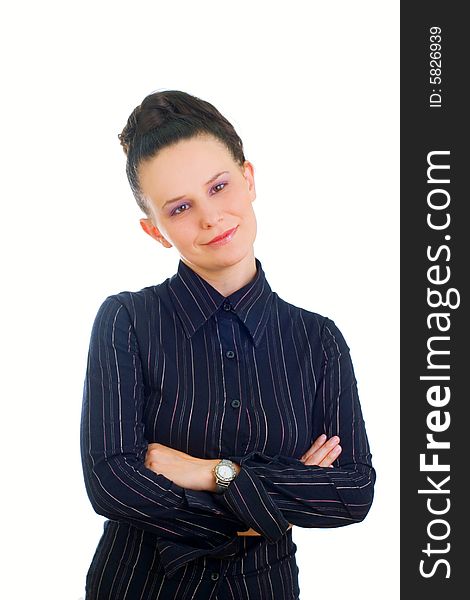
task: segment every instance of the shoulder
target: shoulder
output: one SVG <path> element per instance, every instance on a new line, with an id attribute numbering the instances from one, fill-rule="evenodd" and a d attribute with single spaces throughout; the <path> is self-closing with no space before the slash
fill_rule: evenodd
<path id="1" fill-rule="evenodd" d="M 114 314 L 120 318 L 129 321 L 136 330 L 143 324 L 153 320 L 157 317 L 161 316 L 161 312 L 167 312 L 172 310 L 172 306 L 169 300 L 167 285 L 170 278 L 159 284 L 144 287 L 139 290 L 124 290 L 111 294 L 103 299 L 98 309 L 98 315 L 109 314 Z"/>
<path id="2" fill-rule="evenodd" d="M 324 344 L 329 347 L 333 345 L 341 346 L 349 349 L 341 331 L 333 319 L 317 312 L 300 307 L 294 304 L 290 303 L 279 297 L 277 293 L 273 292 L 274 298 L 274 304 L 279 314 L 291 322 L 293 327 L 303 329 L 311 335 L 315 335 Z"/>
<path id="3" fill-rule="evenodd" d="M 275 311 L 283 318 L 287 318 L 296 325 L 304 323 L 309 327 L 315 326 L 319 333 L 323 330 L 325 324 L 329 319 L 325 316 L 319 313 L 298 306 L 283 299 L 275 292 L 273 292 L 274 304 Z"/>

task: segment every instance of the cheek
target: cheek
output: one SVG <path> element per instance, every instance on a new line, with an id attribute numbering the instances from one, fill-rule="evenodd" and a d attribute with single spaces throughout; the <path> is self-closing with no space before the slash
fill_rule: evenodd
<path id="1" fill-rule="evenodd" d="M 170 237 L 174 242 L 174 245 L 184 245 L 192 242 L 193 239 L 198 236 L 199 230 L 197 220 L 194 218 L 189 218 L 189 215 L 186 215 L 186 218 L 182 219 L 179 223 L 175 223 L 168 227 L 168 233 Z"/>
<path id="2" fill-rule="evenodd" d="M 246 220 L 252 222 L 256 222 L 256 217 L 252 201 L 249 199 L 247 199 L 243 207 L 243 215 Z"/>
<path id="3" fill-rule="evenodd" d="M 246 189 L 240 186 L 235 189 L 233 189 L 229 199 L 228 198 L 226 206 L 230 211 L 246 214 L 251 210 L 251 201 L 248 193 Z"/>

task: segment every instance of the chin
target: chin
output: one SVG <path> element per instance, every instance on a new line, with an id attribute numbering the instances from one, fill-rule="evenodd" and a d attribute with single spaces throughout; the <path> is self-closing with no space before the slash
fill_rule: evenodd
<path id="1" fill-rule="evenodd" d="M 228 253 L 224 256 L 221 255 L 216 261 L 220 264 L 222 263 L 226 266 L 230 266 L 239 263 L 245 259 L 249 256 L 254 255 L 253 246 L 232 253 Z"/>
<path id="2" fill-rule="evenodd" d="M 206 268 L 218 268 L 229 267 L 234 265 L 238 263 L 244 259 L 249 251 L 241 251 L 239 249 L 229 252 L 221 253 L 223 252 L 214 253 L 214 256 L 204 256 L 204 258 L 200 257 L 198 262 L 205 264 Z"/>

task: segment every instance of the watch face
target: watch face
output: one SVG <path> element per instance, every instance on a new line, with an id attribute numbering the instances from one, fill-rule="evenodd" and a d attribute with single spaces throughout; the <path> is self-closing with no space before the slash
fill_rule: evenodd
<path id="1" fill-rule="evenodd" d="M 223 465 L 218 466 L 217 473 L 220 478 L 226 480 L 231 480 L 233 476 L 233 472 L 231 468 L 231 467 L 221 464 Z"/>

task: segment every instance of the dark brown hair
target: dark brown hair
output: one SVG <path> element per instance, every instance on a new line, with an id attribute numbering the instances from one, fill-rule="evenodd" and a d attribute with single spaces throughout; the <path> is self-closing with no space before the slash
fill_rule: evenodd
<path id="1" fill-rule="evenodd" d="M 188 139 L 201 135 L 210 135 L 221 141 L 227 147 L 235 162 L 242 166 L 245 161 L 242 142 L 231 123 L 211 104 L 185 92 L 176 90 L 168 90 L 149 94 L 132 112 L 124 128 L 118 137 L 127 157 L 126 172 L 132 191 L 139 207 L 149 217 L 149 210 L 141 191 L 138 176 L 138 168 L 142 161 L 155 157 L 160 150 L 181 140 Z"/>

